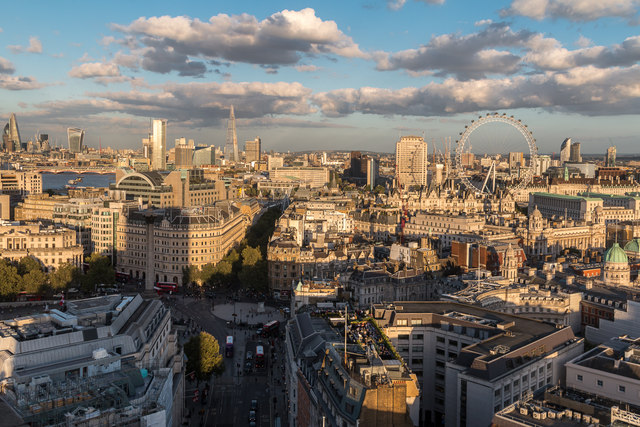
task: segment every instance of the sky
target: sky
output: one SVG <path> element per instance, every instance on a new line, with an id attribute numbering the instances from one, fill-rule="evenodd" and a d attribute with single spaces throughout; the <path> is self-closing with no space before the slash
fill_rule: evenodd
<path id="1" fill-rule="evenodd" d="M 442 150 L 448 137 L 453 145 L 470 121 L 491 112 L 507 113 L 523 121 L 533 133 L 540 153 L 555 153 L 566 136 L 582 143 L 582 153 L 604 154 L 607 146 L 616 145 L 619 153 L 638 153 L 640 113 L 640 0 L 507 0 L 484 2 L 473 0 L 325 0 L 316 2 L 276 1 L 127 1 L 91 2 L 63 1 L 4 2 L 0 31 L 0 120 L 4 123 L 14 111 L 24 140 L 39 132 L 66 146 L 66 127 L 86 128 L 86 144 L 91 147 L 140 148 L 151 118 L 168 118 L 168 149 L 178 137 L 192 138 L 199 144 L 224 145 L 230 104 L 234 104 L 240 149 L 245 141 L 260 135 L 265 150 L 362 150 L 392 152 L 400 135 L 423 135 L 435 151 Z M 493 129 L 489 123 L 482 127 L 491 139 Z"/>

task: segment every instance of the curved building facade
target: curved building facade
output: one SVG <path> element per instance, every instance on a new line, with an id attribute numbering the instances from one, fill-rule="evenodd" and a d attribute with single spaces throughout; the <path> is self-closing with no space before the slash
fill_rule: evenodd
<path id="1" fill-rule="evenodd" d="M 82 128 L 67 128 L 68 137 L 69 151 L 72 153 L 80 153 L 82 152 L 84 136 L 85 132 Z"/>

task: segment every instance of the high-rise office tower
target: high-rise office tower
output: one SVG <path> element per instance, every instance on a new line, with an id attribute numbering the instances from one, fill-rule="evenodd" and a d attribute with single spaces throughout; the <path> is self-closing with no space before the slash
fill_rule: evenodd
<path id="1" fill-rule="evenodd" d="M 571 146 L 572 142 L 571 138 L 567 138 L 562 142 L 560 152 L 560 163 L 562 164 L 566 162 L 570 161 L 571 153 Z"/>
<path id="2" fill-rule="evenodd" d="M 367 157 L 362 155 L 360 151 L 352 151 L 350 156 L 351 162 L 350 172 L 350 176 L 354 178 L 362 178 L 366 177 L 367 173 Z"/>
<path id="3" fill-rule="evenodd" d="M 582 162 L 582 159 L 580 151 L 581 144 L 578 142 L 574 142 L 571 144 L 570 151 L 570 162 Z"/>
<path id="4" fill-rule="evenodd" d="M 151 159 L 152 157 L 152 134 L 149 134 L 147 138 L 142 138 L 143 153 L 143 157 L 146 159 Z"/>
<path id="5" fill-rule="evenodd" d="M 374 189 L 379 176 L 378 168 L 378 164 L 375 158 L 368 157 L 366 160 L 366 169 L 367 187 L 370 191 Z"/>
<path id="6" fill-rule="evenodd" d="M 9 124 L 9 141 L 14 145 L 10 151 L 17 151 L 21 150 L 21 141 L 20 137 L 19 130 L 15 113 L 12 113 L 10 117 Z"/>
<path id="7" fill-rule="evenodd" d="M 67 128 L 68 137 L 68 141 L 69 151 L 72 153 L 81 153 L 83 146 L 83 142 L 85 131 L 80 128 Z"/>
<path id="8" fill-rule="evenodd" d="M 235 162 L 239 161 L 237 142 L 236 123 L 233 104 L 230 108 L 230 114 L 228 122 L 226 140 L 224 155 L 226 160 Z"/>
<path id="9" fill-rule="evenodd" d="M 617 151 L 616 146 L 611 146 L 607 148 L 606 166 L 609 167 L 615 167 L 616 165 L 616 153 Z"/>
<path id="10" fill-rule="evenodd" d="M 245 154 L 246 162 L 248 163 L 256 161 L 260 161 L 261 151 L 261 140 L 258 136 L 254 140 L 250 140 L 245 142 Z"/>
<path id="11" fill-rule="evenodd" d="M 166 137 L 167 119 L 154 119 L 152 125 L 152 163 L 151 161 L 152 170 L 166 170 Z"/>
<path id="12" fill-rule="evenodd" d="M 7 152 L 12 152 L 13 150 L 13 144 L 10 140 L 10 130 L 9 123 L 7 123 L 4 127 L 2 134 L 2 141 L 4 149 Z"/>
<path id="13" fill-rule="evenodd" d="M 403 187 L 415 186 L 427 186 L 427 166 L 428 162 L 427 155 L 427 145 L 423 137 L 413 136 L 403 136 L 396 144 L 396 174 L 397 184 Z"/>
<path id="14" fill-rule="evenodd" d="M 175 164 L 176 168 L 181 169 L 189 169 L 193 167 L 194 140 L 192 139 L 187 140 L 187 139 L 183 137 L 175 140 Z"/>

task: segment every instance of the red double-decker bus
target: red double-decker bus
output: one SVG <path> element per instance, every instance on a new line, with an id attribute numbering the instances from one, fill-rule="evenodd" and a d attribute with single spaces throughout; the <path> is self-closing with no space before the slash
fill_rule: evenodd
<path id="1" fill-rule="evenodd" d="M 177 283 L 173 282 L 157 282 L 154 288 L 158 293 L 159 295 L 166 294 L 170 294 L 170 295 L 178 292 L 178 287 Z"/>
<path id="2" fill-rule="evenodd" d="M 256 348 L 256 353 L 255 362 L 256 368 L 263 368 L 264 366 L 265 359 L 264 354 L 264 350 L 263 346 L 259 345 Z"/>
<path id="3" fill-rule="evenodd" d="M 263 326 L 262 331 L 263 336 L 267 337 L 270 336 L 277 336 L 279 332 L 279 328 L 280 324 L 278 320 L 274 320 L 269 322 Z"/>
<path id="4" fill-rule="evenodd" d="M 233 336 L 227 336 L 226 338 L 226 342 L 225 351 L 226 357 L 233 357 L 234 341 Z"/>

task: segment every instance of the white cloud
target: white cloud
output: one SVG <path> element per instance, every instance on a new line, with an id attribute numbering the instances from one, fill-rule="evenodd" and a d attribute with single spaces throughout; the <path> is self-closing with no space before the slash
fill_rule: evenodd
<path id="1" fill-rule="evenodd" d="M 300 72 L 314 72 L 320 70 L 320 67 L 313 65 L 299 65 L 295 67 L 296 70 Z"/>
<path id="2" fill-rule="evenodd" d="M 593 45 L 593 41 L 590 39 L 582 35 L 580 35 L 578 39 L 574 44 L 579 47 L 581 48 L 585 48 Z"/>
<path id="3" fill-rule="evenodd" d="M 98 77 L 117 77 L 121 75 L 118 65 L 111 63 L 94 62 L 92 63 L 88 62 L 72 68 L 68 74 L 71 77 L 84 79 Z"/>
<path id="4" fill-rule="evenodd" d="M 13 90 L 11 91 L 29 90 L 33 90 L 42 88 L 48 85 L 43 83 L 38 82 L 35 78 L 31 77 L 19 76 L 12 76 L 0 75 L 0 89 Z"/>
<path id="5" fill-rule="evenodd" d="M 431 83 L 420 88 L 412 87 L 395 90 L 367 87 L 356 89 L 341 89 L 317 94 L 312 97 L 314 103 L 319 106 L 324 114 L 333 117 L 344 116 L 357 112 L 364 114 L 421 116 L 437 116 L 484 111 L 525 108 L 540 108 L 591 115 L 634 114 L 640 107 L 640 64 L 626 68 L 616 67 L 601 69 L 591 66 L 575 68 L 567 72 L 548 72 L 537 75 L 498 79 L 484 79 L 461 82 L 454 79 L 448 79 L 441 83 Z"/>
<path id="6" fill-rule="evenodd" d="M 11 74 L 15 72 L 15 68 L 13 64 L 8 60 L 2 57 L 0 57 L 0 74 Z"/>
<path id="7" fill-rule="evenodd" d="M 512 74 L 520 70 L 521 62 L 521 57 L 508 50 L 497 50 L 496 47 L 523 47 L 535 34 L 525 30 L 516 32 L 512 31 L 509 26 L 499 23 L 490 25 L 482 31 L 463 36 L 452 34 L 447 34 L 434 37 L 427 44 L 415 49 L 410 49 L 389 54 L 378 52 L 373 55 L 377 63 L 377 70 L 393 70 L 402 69 L 416 73 L 430 71 L 439 76 L 454 75 L 460 79 L 483 78 L 488 74 Z"/>
<path id="8" fill-rule="evenodd" d="M 525 62 L 539 69 L 546 70 L 567 70 L 573 67 L 593 66 L 601 68 L 616 66 L 630 66 L 640 61 L 640 36 L 635 36 L 625 39 L 622 43 L 609 46 L 592 46 L 571 50 L 564 48 L 557 40 L 537 35 L 528 42 L 529 51 L 523 58 Z"/>
<path id="9" fill-rule="evenodd" d="M 636 0 L 513 0 L 510 7 L 501 11 L 502 16 L 518 15 L 540 20 L 547 18 L 556 19 L 560 18 L 578 22 L 592 21 L 606 17 L 621 17 L 631 19 L 637 12 L 640 1 Z"/>
<path id="10" fill-rule="evenodd" d="M 230 82 L 221 83 L 199 82 L 182 84 L 170 83 L 151 87 L 139 81 L 130 81 L 133 89 L 124 91 L 108 91 L 89 93 L 88 99 L 45 102 L 37 105 L 32 117 L 46 123 L 68 119 L 91 121 L 102 115 L 115 113 L 138 117 L 166 117 L 172 122 L 195 128 L 206 127 L 223 123 L 228 116 L 229 105 L 234 104 L 238 120 L 283 116 L 303 116 L 315 112 L 309 101 L 312 91 L 298 83 L 279 82 L 275 83 L 249 82 L 234 83 Z"/>
<path id="11" fill-rule="evenodd" d="M 474 24 L 474 26 L 481 26 L 490 25 L 494 22 L 490 19 L 485 19 L 477 21 Z"/>
<path id="12" fill-rule="evenodd" d="M 42 53 L 42 44 L 40 40 L 36 37 L 30 37 L 29 41 L 29 45 L 26 49 L 27 52 L 34 53 Z"/>
<path id="13" fill-rule="evenodd" d="M 32 36 L 29 40 L 29 46 L 25 47 L 21 45 L 10 45 L 6 47 L 13 53 L 16 54 L 27 52 L 30 53 L 42 53 L 42 44 L 38 37 Z"/>
<path id="14" fill-rule="evenodd" d="M 325 54 L 347 57 L 367 57 L 352 40 L 340 30 L 334 21 L 326 21 L 316 16 L 315 11 L 309 7 L 300 11 L 286 10 L 276 13 L 261 21 L 248 14 L 232 15 L 221 14 L 213 16 L 206 22 L 184 16 L 174 17 L 167 16 L 144 18 L 140 18 L 127 25 L 113 25 L 114 29 L 136 38 L 144 46 L 131 53 L 142 56 L 141 66 L 145 69 L 161 73 L 178 71 L 184 75 L 202 75 L 206 70 L 205 64 L 197 59 L 207 60 L 241 62 L 272 66 L 297 64 L 304 55 Z M 130 46 L 135 44 L 128 40 Z"/>

